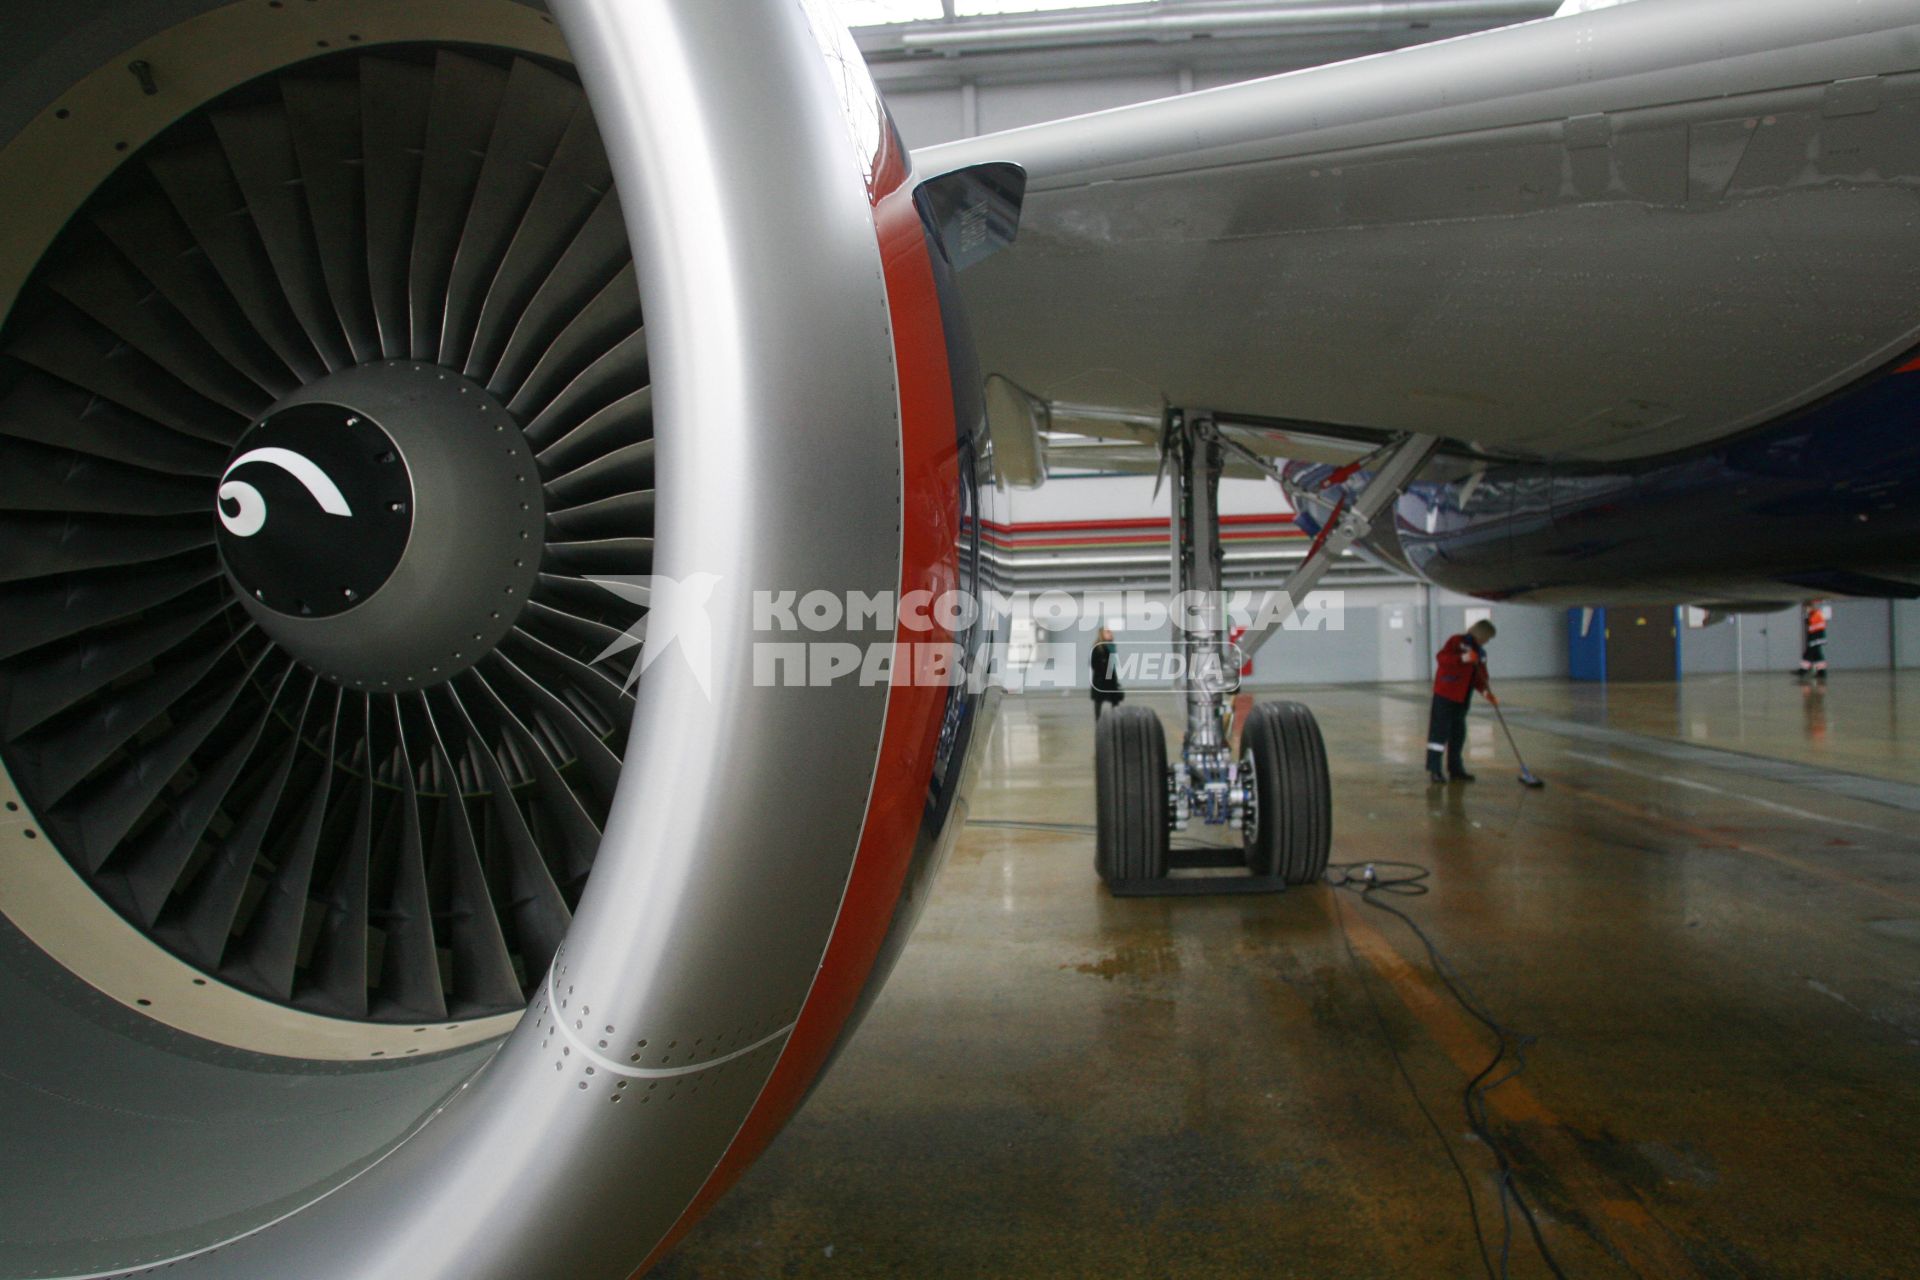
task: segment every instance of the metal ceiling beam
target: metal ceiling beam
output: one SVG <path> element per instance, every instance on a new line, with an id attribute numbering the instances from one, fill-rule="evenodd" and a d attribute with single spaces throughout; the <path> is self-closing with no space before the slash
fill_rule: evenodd
<path id="1" fill-rule="evenodd" d="M 1318 33 L 1369 32 L 1442 23 L 1479 22 L 1490 26 L 1552 16 L 1557 0 L 1316 0 L 1308 3 L 1167 4 L 1065 18 L 1056 16 L 959 20 L 865 29 L 858 33 L 859 43 L 870 61 L 932 55 L 950 57 L 965 54 L 1045 46 L 1187 41 L 1199 38 L 1250 37 L 1312 31 Z"/>
<path id="2" fill-rule="evenodd" d="M 886 93 L 949 88 L 967 85 L 991 86 L 1132 75 L 1177 75 L 1183 70 L 1215 81 L 1263 77 L 1488 30 L 1488 23 L 1444 22 L 1427 27 L 1368 32 L 1354 30 L 1328 33 L 1301 31 L 1242 38 L 1076 45 L 1057 48 L 1006 49 L 954 56 L 924 52 L 869 53 L 872 75 Z"/>

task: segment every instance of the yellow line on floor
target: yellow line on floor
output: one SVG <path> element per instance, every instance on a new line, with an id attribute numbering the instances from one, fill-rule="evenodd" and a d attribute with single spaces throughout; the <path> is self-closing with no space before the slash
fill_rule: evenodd
<path id="1" fill-rule="evenodd" d="M 1624 1187 L 1589 1159 L 1569 1130 L 1522 1079 L 1506 1081 L 1486 1095 L 1489 1111 L 1511 1124 L 1525 1127 L 1524 1138 L 1532 1152 L 1552 1171 L 1562 1192 L 1578 1206 L 1603 1244 L 1637 1276 L 1663 1278 L 1701 1275 L 1671 1232 L 1628 1187 Z M 1328 909 L 1345 928 L 1356 952 L 1367 960 L 1463 1076 L 1463 1086 L 1486 1066 L 1492 1052 L 1489 1036 L 1434 979 L 1414 967 L 1369 919 L 1365 909 L 1342 902 L 1343 892 L 1327 892 Z"/>

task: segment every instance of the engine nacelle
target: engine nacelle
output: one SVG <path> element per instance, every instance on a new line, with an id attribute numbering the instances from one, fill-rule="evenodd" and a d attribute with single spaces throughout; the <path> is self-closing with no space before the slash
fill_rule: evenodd
<path id="1" fill-rule="evenodd" d="M 963 816 L 968 758 L 992 704 L 975 668 L 998 624 L 914 605 L 978 587 L 991 468 L 975 367 L 918 178 L 846 32 L 824 4 L 757 0 L 552 0 L 552 14 L 509 0 L 251 0 L 223 5 L 94 0 L 61 33 L 8 55 L 0 182 L 13 212 L 0 270 L 0 451 L 15 478 L 0 497 L 0 857 L 1 1095 L 12 1135 L 0 1197 L 0 1276 L 111 1276 L 162 1266 L 181 1277 L 622 1277 L 647 1266 L 745 1169 L 796 1109 L 885 979 Z M 795 633 L 785 601 L 815 593 L 888 611 L 803 610 Z M 840 654 L 898 654 L 848 671 Z"/>

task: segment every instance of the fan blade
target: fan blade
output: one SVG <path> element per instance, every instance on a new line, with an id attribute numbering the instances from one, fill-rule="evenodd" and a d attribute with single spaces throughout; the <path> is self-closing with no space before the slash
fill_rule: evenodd
<path id="1" fill-rule="evenodd" d="M 521 695 L 525 706 L 543 712 L 565 740 L 565 744 L 584 770 L 598 798 L 609 803 L 618 783 L 620 764 L 618 757 L 579 713 L 516 663 L 505 652 L 498 650 L 488 658 L 489 669 L 502 672 L 507 687 Z"/>
<path id="2" fill-rule="evenodd" d="M 185 523 L 97 518 L 29 515 L 0 523 L 0 583 L 169 558 L 194 549 L 212 547 L 213 534 L 210 520 Z"/>
<path id="3" fill-rule="evenodd" d="M 580 797 L 562 776 L 543 741 L 511 709 L 478 669 L 467 672 L 462 681 L 478 691 L 505 731 L 519 743 L 532 777 L 543 815 L 557 827 L 565 857 L 559 864 L 559 883 L 566 884 L 585 878 L 598 851 L 602 830 L 600 822 L 584 808 Z"/>
<path id="4" fill-rule="evenodd" d="M 208 142 L 162 152 L 148 161 L 151 172 L 243 313 L 281 362 L 303 382 L 315 380 L 327 370 L 288 303 L 271 258 L 248 214 L 247 201 L 217 144 Z"/>
<path id="5" fill-rule="evenodd" d="M 282 856 L 245 932 L 242 961 L 256 980 L 279 1001 L 292 999 L 300 944 L 309 907 L 313 877 L 331 795 L 340 718 L 346 692 L 337 689 L 327 731 L 326 752 L 304 799 L 299 820 L 286 838 Z"/>
<path id="6" fill-rule="evenodd" d="M 75 386 L 37 371 L 25 369 L 0 404 L 0 435 L 83 452 L 107 460 L 167 474 L 218 477 L 227 453 L 227 445 L 175 432 Z"/>
<path id="7" fill-rule="evenodd" d="M 45 276 L 48 287 L 102 327 L 201 396 L 246 419 L 258 416 L 271 402 L 273 397 L 233 366 L 98 232 L 87 229 L 92 234 L 73 233 L 81 242 Z"/>
<path id="8" fill-rule="evenodd" d="M 439 966 L 427 880 L 425 848 L 420 803 L 414 769 L 407 750 L 405 726 L 398 698 L 391 703 L 400 766 L 401 794 L 398 803 L 399 844 L 395 851 L 391 891 L 386 908 L 376 914 L 386 939 L 379 992 L 381 1014 L 437 1021 L 447 1018 Z"/>
<path id="9" fill-rule="evenodd" d="M 637 331 L 621 339 L 573 379 L 552 401 L 527 423 L 526 434 L 536 449 L 569 434 L 597 414 L 616 406 L 632 407 L 636 397 L 647 397 L 639 403 L 646 414 L 647 432 L 636 431 L 629 439 L 651 434 L 651 400 L 647 385 L 649 374 L 645 331 Z M 624 425 L 634 431 L 636 421 L 630 418 Z"/>
<path id="10" fill-rule="evenodd" d="M 631 252 L 616 193 L 609 191 L 585 222 L 571 244 L 522 309 L 502 355 L 487 384 L 496 395 L 510 399 L 571 320 L 578 316 L 622 270 L 632 266 Z"/>
<path id="11" fill-rule="evenodd" d="M 211 646 L 200 655 L 157 670 L 151 677 L 132 687 L 120 698 L 33 739 L 30 758 L 36 763 L 43 804 L 56 804 L 144 728 L 182 699 L 206 678 L 237 641 L 240 633 L 223 645 Z"/>
<path id="12" fill-rule="evenodd" d="M 487 792 L 493 831 L 504 846 L 507 863 L 507 901 L 512 914 L 513 934 L 524 962 L 527 982 L 531 985 L 548 968 L 571 923 L 571 913 L 544 859 L 494 752 L 488 746 L 454 685 L 443 688 L 469 741 Z"/>
<path id="13" fill-rule="evenodd" d="M 611 497 L 652 489 L 654 485 L 655 446 L 653 440 L 647 439 L 621 447 L 571 471 L 550 477 L 547 485 L 549 509 L 566 510 Z"/>
<path id="14" fill-rule="evenodd" d="M 224 446 L 231 444 L 246 426 L 245 417 L 203 398 L 63 301 L 9 341 L 8 352 L 23 362 L 183 434 Z"/>
<path id="15" fill-rule="evenodd" d="M 287 115 L 281 107 L 264 105 L 213 112 L 212 123 L 291 309 L 316 350 L 331 370 L 350 367 L 354 361 L 331 301 L 306 201 L 302 197 L 299 164 Z"/>
<path id="16" fill-rule="evenodd" d="M 582 577 L 644 575 L 651 574 L 653 562 L 653 538 L 615 538 L 595 541 L 571 542 L 550 542 L 546 549 L 546 566 Z"/>
<path id="17" fill-rule="evenodd" d="M 369 754 L 362 761 L 366 770 L 357 783 L 345 844 L 335 860 L 305 987 L 296 999 L 323 1012 L 356 1019 L 365 1018 L 369 1008 L 367 978 L 370 929 L 369 907 L 373 832 L 373 764 Z M 371 748 L 373 711 L 370 697 L 362 695 L 360 720 L 362 745 Z"/>
<path id="18" fill-rule="evenodd" d="M 0 439 L 0 510 L 60 512 L 137 516 L 204 515 L 212 506 L 213 483 L 210 478 L 169 476 L 94 458 L 82 453 L 16 440 Z"/>
<path id="19" fill-rule="evenodd" d="M 8 620 L 0 632 L 0 661 L 96 627 L 116 622 L 178 598 L 222 575 L 218 561 L 204 556 L 173 565 L 107 570 L 0 587 L 0 616 Z"/>
<path id="20" fill-rule="evenodd" d="M 626 634 L 622 629 L 569 613 L 536 600 L 530 600 L 518 624 L 529 629 L 539 636 L 551 636 L 561 644 L 573 646 L 577 650 L 598 655 L 620 641 Z"/>
<path id="21" fill-rule="evenodd" d="M 209 257 L 162 191 L 150 187 L 139 196 L 95 214 L 94 224 L 202 339 L 270 398 L 276 399 L 297 387 L 298 379 L 263 339 L 227 289 Z"/>
<path id="22" fill-rule="evenodd" d="M 301 734 L 320 679 L 313 675 L 272 772 L 236 817 L 235 824 L 190 886 L 174 919 L 162 921 L 162 933 L 176 941 L 181 953 L 207 970 L 217 970 L 225 959 L 245 891 L 254 874 L 270 827 L 279 811 L 289 778 L 302 748 Z M 269 704 L 262 719 L 272 720 L 274 704 Z"/>
<path id="23" fill-rule="evenodd" d="M 591 110 L 582 105 L 577 107 L 495 274 L 480 315 L 465 372 L 483 383 L 491 379 L 516 323 L 612 186 L 611 172 Z"/>
<path id="24" fill-rule="evenodd" d="M 282 99 L 291 130 L 309 218 L 327 291 L 355 363 L 371 363 L 382 357 L 367 268 L 367 255 L 360 86 L 356 80 L 301 78 L 282 81 Z"/>
<path id="25" fill-rule="evenodd" d="M 89 636 L 83 643 L 11 662 L 0 675 L 0 730 L 8 740 L 16 739 L 57 714 L 102 691 L 122 677 L 148 663 L 155 662 L 204 629 L 207 623 L 231 607 L 235 600 L 230 596 L 150 617 Z"/>
<path id="26" fill-rule="evenodd" d="M 623 494 L 570 509 L 550 513 L 549 521 L 563 540 L 570 542 L 650 536 L 654 527 L 655 494 L 652 489 Z"/>
<path id="27" fill-rule="evenodd" d="M 442 802 L 438 827 L 443 844 L 448 875 L 448 940 L 452 958 L 452 991 L 455 1012 L 501 1012 L 522 1005 L 524 995 L 501 929 L 465 802 L 458 786 L 452 760 L 431 709 L 431 702 L 423 697 L 437 763 L 451 782 Z"/>
<path id="28" fill-rule="evenodd" d="M 440 362 L 452 368 L 465 368 L 476 326 L 493 278 L 583 97 L 576 83 L 525 58 L 513 63 L 450 274 L 440 345 Z"/>
<path id="29" fill-rule="evenodd" d="M 642 320 L 635 265 L 631 261 L 569 322 L 532 369 L 507 406 L 524 422 L 532 421 L 558 398 L 563 390 L 595 362 L 621 344 L 636 339 L 639 352 L 644 356 L 644 335 L 640 333 Z M 631 349 L 613 369 L 631 368 Z M 633 383 L 627 381 L 620 390 L 631 389 Z"/>
<path id="30" fill-rule="evenodd" d="M 560 474 L 573 470 L 617 448 L 653 438 L 652 396 L 650 387 L 642 387 L 597 411 L 567 431 L 537 455 L 544 474 Z"/>
<path id="31" fill-rule="evenodd" d="M 488 142 L 498 117 L 509 75 L 495 66 L 443 50 L 436 60 L 410 265 L 412 356 L 417 361 L 438 361 L 441 356 L 441 336 L 454 257 L 471 208 Z"/>
<path id="32" fill-rule="evenodd" d="M 360 63 L 368 278 L 384 356 L 390 359 L 408 358 L 412 348 L 408 273 L 421 172 L 432 94 L 432 73 L 428 68 L 382 58 L 365 58 Z"/>
<path id="33" fill-rule="evenodd" d="M 191 758 L 213 737 L 272 649 L 264 650 L 247 674 L 153 741 L 143 746 L 127 763 L 108 775 L 79 809 L 80 850 L 86 871 L 99 871 Z M 130 915 L 151 926 L 257 743 L 266 717 L 254 715 L 237 728 L 241 736 L 155 819 L 132 848 L 114 858 Z M 290 665 L 268 697 L 275 699 L 291 670 Z"/>
<path id="34" fill-rule="evenodd" d="M 532 598 L 579 617 L 594 619 L 623 630 L 644 613 L 645 606 L 617 595 L 600 583 L 585 579 L 543 573 L 537 579 Z"/>
<path id="35" fill-rule="evenodd" d="M 587 663 L 555 648 L 517 626 L 511 636 L 515 658 L 530 674 L 547 676 L 549 689 L 562 686 L 585 700 L 610 726 L 606 732 L 610 747 L 617 753 L 623 750 L 633 711 L 632 694 Z"/>

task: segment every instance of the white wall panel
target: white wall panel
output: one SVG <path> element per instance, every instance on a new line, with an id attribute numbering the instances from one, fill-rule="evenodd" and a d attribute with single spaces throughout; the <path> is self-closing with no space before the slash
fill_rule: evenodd
<path id="1" fill-rule="evenodd" d="M 906 146 L 911 150 L 957 140 L 966 136 L 961 89 L 954 88 L 922 91 L 902 91 L 887 95 L 887 104 Z"/>
<path id="2" fill-rule="evenodd" d="M 1564 677 L 1569 667 L 1565 608 L 1554 606 L 1492 604 L 1452 592 L 1436 592 L 1436 615 L 1433 634 L 1437 642 L 1466 629 L 1468 609 L 1491 609 L 1490 618 L 1498 633 L 1488 650 L 1488 671 L 1496 678 Z"/>
<path id="3" fill-rule="evenodd" d="M 1728 673 L 1736 670 L 1740 650 L 1738 624 L 1732 616 L 1705 627 L 1692 627 L 1685 625 L 1684 612 L 1680 635 L 1682 676 Z"/>
<path id="4" fill-rule="evenodd" d="M 1178 76 L 1167 74 L 1025 84 L 981 85 L 978 91 L 979 132 L 985 134 L 1174 95 L 1179 89 Z"/>
<path id="5" fill-rule="evenodd" d="M 1840 601 L 1834 605 L 1828 632 L 1827 652 L 1830 665 L 1836 669 L 1888 669 L 1891 651 L 1890 611 L 1888 602 L 1880 600 Z"/>
<path id="6" fill-rule="evenodd" d="M 1896 665 L 1903 668 L 1920 667 L 1920 601 L 1897 601 L 1892 604 L 1891 624 L 1894 630 L 1895 656 Z"/>
<path id="7" fill-rule="evenodd" d="M 1013 490 L 1004 495 L 1001 518 L 1011 523 L 1024 523 L 1103 519 L 1168 518 L 1171 510 L 1170 484 L 1164 482 L 1156 499 L 1153 476 L 1123 475 L 1052 480 L 1036 490 Z M 1291 510 L 1279 486 L 1270 481 L 1223 479 L 1220 496 L 1222 514 L 1275 514 Z"/>

